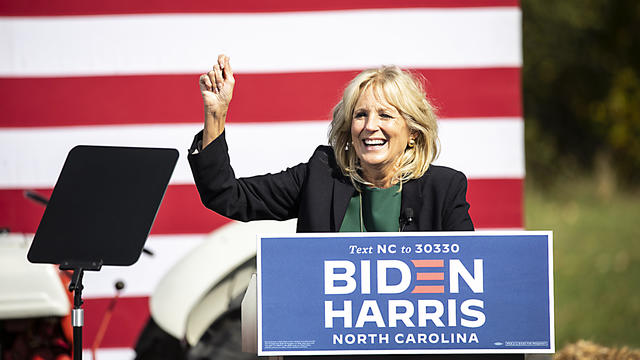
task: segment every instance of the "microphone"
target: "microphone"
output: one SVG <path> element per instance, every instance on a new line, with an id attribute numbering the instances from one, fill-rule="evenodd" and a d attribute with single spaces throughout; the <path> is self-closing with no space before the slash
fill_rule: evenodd
<path id="1" fill-rule="evenodd" d="M 412 208 L 404 208 L 401 214 L 400 221 L 400 231 L 402 232 L 406 226 L 414 222 L 414 212 Z"/>

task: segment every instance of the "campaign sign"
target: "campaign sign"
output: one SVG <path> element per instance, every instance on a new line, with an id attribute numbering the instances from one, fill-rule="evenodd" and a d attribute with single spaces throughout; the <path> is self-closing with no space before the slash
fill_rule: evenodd
<path id="1" fill-rule="evenodd" d="M 292 236 L 258 236 L 258 355 L 424 354 L 435 353 L 551 353 L 555 351 L 553 323 L 552 235 L 548 232 L 515 232 L 340 233 L 324 234 L 299 234 Z"/>

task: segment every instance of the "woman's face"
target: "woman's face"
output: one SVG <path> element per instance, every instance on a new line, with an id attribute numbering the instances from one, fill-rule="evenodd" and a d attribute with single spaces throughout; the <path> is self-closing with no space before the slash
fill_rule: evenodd
<path id="1" fill-rule="evenodd" d="M 394 171 L 396 162 L 406 149 L 410 138 L 410 131 L 405 120 L 394 106 L 390 105 L 385 99 L 377 97 L 372 88 L 368 88 L 357 101 L 351 124 L 351 136 L 353 147 L 365 174 L 371 171 Z"/>

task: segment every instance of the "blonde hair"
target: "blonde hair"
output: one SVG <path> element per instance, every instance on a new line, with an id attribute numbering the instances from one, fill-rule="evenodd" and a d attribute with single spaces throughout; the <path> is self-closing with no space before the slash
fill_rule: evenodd
<path id="1" fill-rule="evenodd" d="M 396 108 L 406 122 L 411 134 L 416 135 L 415 146 L 406 148 L 398 160 L 396 173 L 393 175 L 392 182 L 401 184 L 411 179 L 417 179 L 424 175 L 431 163 L 438 157 L 438 146 L 437 124 L 434 106 L 427 99 L 426 94 L 421 83 L 414 75 L 395 66 L 385 66 L 380 68 L 365 70 L 358 75 L 349 83 L 344 91 L 342 99 L 333 109 L 333 117 L 329 131 L 329 142 L 335 153 L 337 162 L 343 173 L 351 179 L 358 189 L 357 183 L 368 185 L 373 185 L 361 177 L 359 160 L 351 145 L 351 125 L 356 104 L 361 95 L 369 88 L 373 90 L 378 98 L 383 99 Z"/>

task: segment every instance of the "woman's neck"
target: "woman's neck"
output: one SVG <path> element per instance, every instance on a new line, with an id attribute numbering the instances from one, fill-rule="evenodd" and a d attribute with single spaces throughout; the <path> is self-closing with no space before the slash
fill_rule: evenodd
<path id="1" fill-rule="evenodd" d="M 386 168 L 362 167 L 362 175 L 363 179 L 372 184 L 378 188 L 388 188 L 394 185 L 393 178 L 394 172 L 392 168 Z"/>

